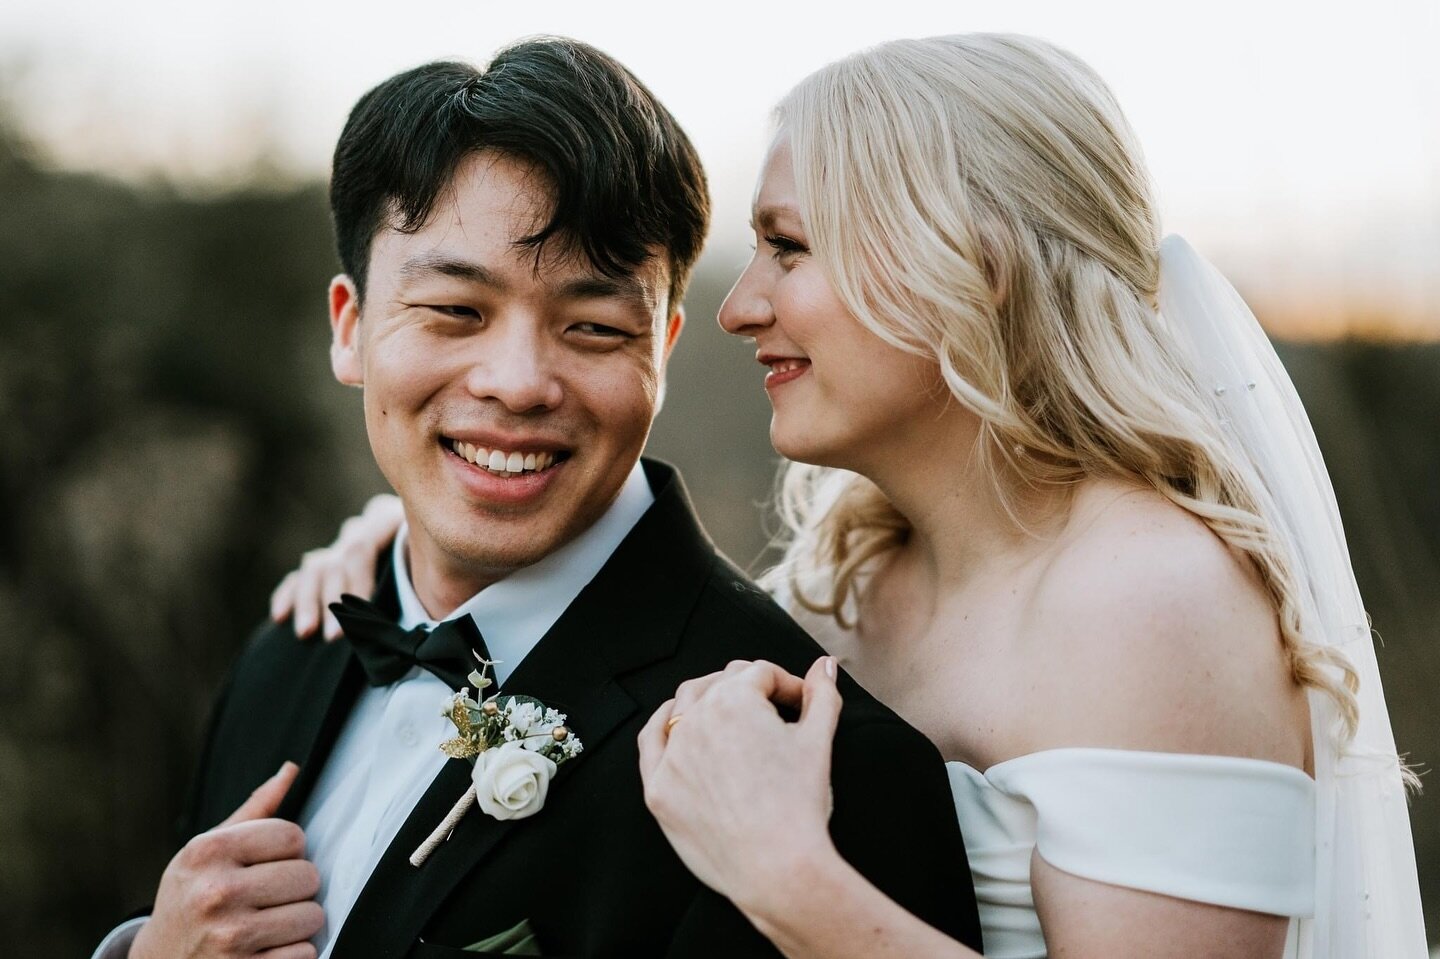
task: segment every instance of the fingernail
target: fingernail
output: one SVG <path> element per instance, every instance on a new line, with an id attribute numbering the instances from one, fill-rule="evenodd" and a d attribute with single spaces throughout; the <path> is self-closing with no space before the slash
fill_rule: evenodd
<path id="1" fill-rule="evenodd" d="M 825 658 L 824 670 L 827 676 L 833 680 L 837 675 L 837 667 L 835 658 L 831 656 Z"/>

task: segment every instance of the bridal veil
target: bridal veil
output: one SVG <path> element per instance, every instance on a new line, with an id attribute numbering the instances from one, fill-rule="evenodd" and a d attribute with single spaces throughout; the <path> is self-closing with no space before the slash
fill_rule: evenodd
<path id="1" fill-rule="evenodd" d="M 1385 703 L 1369 623 L 1353 573 L 1333 490 L 1310 424 L 1291 381 L 1259 323 L 1233 287 L 1181 237 L 1171 235 L 1161 244 L 1160 315 L 1191 347 L 1201 384 L 1211 386 L 1228 442 L 1236 444 L 1237 458 L 1255 472 L 1263 508 L 1296 569 L 1301 588 L 1301 633 L 1308 642 L 1340 652 L 1358 674 L 1358 726 L 1348 739 L 1335 699 L 1313 687 L 1309 693 L 1316 782 L 1316 912 L 1300 924 L 1300 955 L 1306 959 L 1424 959 L 1427 953 L 1403 773 Z"/>

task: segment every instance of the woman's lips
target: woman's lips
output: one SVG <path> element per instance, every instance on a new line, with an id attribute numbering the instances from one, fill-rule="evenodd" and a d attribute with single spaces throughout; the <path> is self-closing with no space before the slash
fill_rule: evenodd
<path id="1" fill-rule="evenodd" d="M 767 363 L 771 370 L 766 376 L 764 382 L 765 388 L 769 390 L 791 381 L 805 374 L 811 366 L 809 359 L 794 358 L 775 359 Z"/>

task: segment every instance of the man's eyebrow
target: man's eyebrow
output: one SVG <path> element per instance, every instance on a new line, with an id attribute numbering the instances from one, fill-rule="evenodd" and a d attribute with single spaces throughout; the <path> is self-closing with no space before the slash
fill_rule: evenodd
<path id="1" fill-rule="evenodd" d="M 647 310 L 654 306 L 653 297 L 642 283 L 632 276 L 610 277 L 592 274 L 574 277 L 554 284 L 551 288 L 552 295 L 565 299 L 600 299 L 613 298 L 631 301 Z"/>
<path id="2" fill-rule="evenodd" d="M 438 274 L 502 290 L 507 284 L 500 274 L 482 264 L 450 255 L 432 252 L 418 255 L 407 260 L 398 270 L 403 279 L 418 279 Z"/>

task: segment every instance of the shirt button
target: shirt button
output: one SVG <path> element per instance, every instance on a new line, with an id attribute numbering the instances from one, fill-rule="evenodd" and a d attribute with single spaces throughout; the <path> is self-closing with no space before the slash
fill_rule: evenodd
<path id="1" fill-rule="evenodd" d="M 418 736 L 413 723 L 409 721 L 402 721 L 397 728 L 397 736 L 401 743 L 406 746 L 415 746 L 418 742 Z"/>

